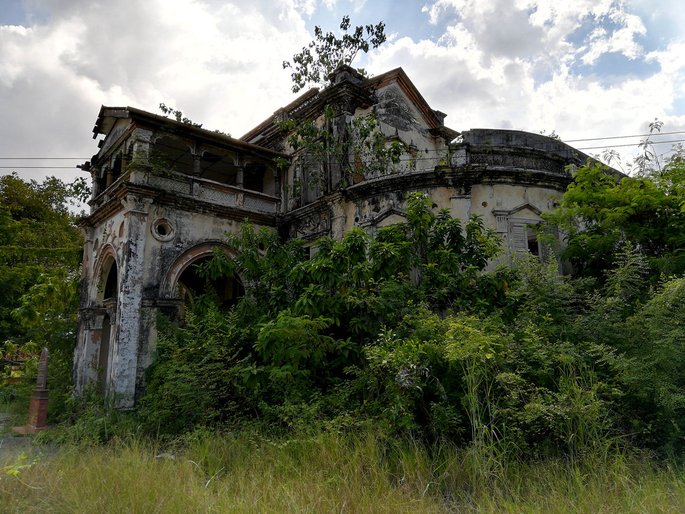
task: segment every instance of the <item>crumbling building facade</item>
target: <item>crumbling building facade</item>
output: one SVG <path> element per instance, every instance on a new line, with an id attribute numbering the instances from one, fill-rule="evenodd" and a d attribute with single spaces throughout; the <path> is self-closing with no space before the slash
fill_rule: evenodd
<path id="1" fill-rule="evenodd" d="M 312 243 L 324 234 L 339 238 L 354 226 L 373 232 L 376 228 L 404 220 L 405 197 L 412 191 L 429 193 L 436 208 L 446 208 L 458 219 L 480 214 L 485 224 L 500 233 L 507 251 L 541 252 L 531 226 L 541 221 L 540 214 L 551 209 L 572 178 L 566 166 L 583 164 L 588 156 L 555 139 L 522 131 L 479 129 L 458 132 L 444 125 L 445 114 L 431 108 L 401 68 L 368 79 L 345 66 L 334 73 L 329 87 L 310 90 L 238 139 L 129 107 L 102 107 L 93 131 L 95 138 L 101 136 L 98 153 L 82 167 L 92 175 L 93 192 L 90 215 L 81 222 L 84 233 L 83 282 L 74 373 L 77 390 L 93 383 L 122 407 L 132 406 L 143 385 L 143 372 L 151 361 L 156 337 L 155 320 L 159 312 L 175 315 L 183 308 L 184 298 L 202 286 L 194 268 L 222 247 L 225 233 L 236 233 L 244 222 L 278 231 L 285 238 L 301 238 Z M 218 295 L 228 304 L 240 296 L 243 287 L 238 276 L 213 283 Z M 327 136 L 308 145 L 297 145 L 294 131 L 305 122 Z M 368 152 L 370 136 L 395 153 L 380 151 L 381 158 Z"/>

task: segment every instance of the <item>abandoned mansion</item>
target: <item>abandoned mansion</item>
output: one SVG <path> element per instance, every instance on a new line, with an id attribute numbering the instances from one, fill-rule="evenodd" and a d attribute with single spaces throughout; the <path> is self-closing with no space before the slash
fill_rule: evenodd
<path id="1" fill-rule="evenodd" d="M 459 132 L 444 125 L 445 114 L 431 108 L 401 68 L 368 79 L 347 66 L 334 72 L 329 86 L 308 91 L 238 139 L 131 107 L 101 107 L 94 129 L 94 138 L 101 137 L 98 153 L 81 167 L 92 175 L 91 214 L 80 223 L 85 235 L 82 291 L 74 372 L 77 390 L 95 382 L 102 392 L 112 395 L 120 407 L 131 407 L 142 389 L 144 373 L 152 358 L 156 337 L 155 319 L 159 312 L 174 314 L 182 309 L 185 295 L 203 287 L 195 265 L 210 259 L 215 249 L 223 247 L 225 233 L 237 233 L 244 222 L 276 231 L 284 238 L 299 238 L 312 243 L 324 234 L 338 238 L 355 226 L 372 233 L 381 226 L 404 221 L 407 194 L 418 191 L 429 194 L 436 209 L 448 209 L 453 216 L 464 220 L 475 214 L 500 234 L 508 252 L 540 252 L 532 225 L 541 222 L 540 214 L 551 209 L 572 178 L 567 165 L 581 165 L 588 156 L 553 138 L 521 131 L 478 129 Z M 241 278 L 237 276 L 216 285 L 224 300 L 229 302 L 242 294 Z"/>

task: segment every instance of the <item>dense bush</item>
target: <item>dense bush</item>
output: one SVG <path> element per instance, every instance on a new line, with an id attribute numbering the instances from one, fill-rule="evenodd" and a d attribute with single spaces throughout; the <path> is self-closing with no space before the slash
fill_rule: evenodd
<path id="1" fill-rule="evenodd" d="M 618 436 L 629 436 L 634 443 L 662 448 L 676 448 L 682 436 L 684 402 L 681 393 L 683 279 L 665 281 L 657 290 L 649 287 L 647 262 L 638 248 L 626 243 L 616 251 L 598 289 L 596 278 L 571 278 L 558 275 L 557 264 L 521 257 L 511 267 L 489 272 L 483 270 L 495 251 L 497 240 L 475 217 L 464 226 L 444 212 L 434 213 L 425 194 L 410 197 L 407 223 L 381 228 L 374 237 L 355 229 L 342 240 L 320 239 L 315 253 L 307 260 L 301 241 L 282 244 L 272 234 L 245 227 L 241 235 L 228 240 L 238 256 L 233 261 L 221 253 L 203 269 L 208 278 L 238 272 L 245 283 L 245 297 L 228 313 L 204 301 L 189 311 L 183 325 L 163 324 L 157 358 L 149 371 L 148 386 L 140 413 L 154 431 L 176 433 L 203 424 L 258 425 L 271 431 L 354 430 L 366 424 L 382 428 L 386 433 L 475 445 L 517 455 L 578 454 L 612 444 Z"/>
<path id="2" fill-rule="evenodd" d="M 78 179 L 69 185 L 53 177 L 46 178 L 43 182 L 26 181 L 13 174 L 0 177 L 0 391 L 0 397 L 22 403 L 25 411 L 35 379 L 36 362 L 41 351 L 45 347 L 49 349 L 50 417 L 53 422 L 67 411 L 66 405 L 71 392 L 71 373 L 76 331 L 79 293 L 80 268 L 83 240 L 72 210 L 88 193 L 84 179 Z M 11 360 L 24 360 L 21 385 L 4 385 L 4 378 L 11 371 L 5 363 Z"/>

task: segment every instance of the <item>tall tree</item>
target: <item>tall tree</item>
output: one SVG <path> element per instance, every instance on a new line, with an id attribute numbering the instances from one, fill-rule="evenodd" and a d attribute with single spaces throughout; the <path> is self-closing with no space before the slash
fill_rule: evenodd
<path id="1" fill-rule="evenodd" d="M 646 256 L 654 276 L 661 274 L 682 274 L 685 270 L 685 188 L 682 183 L 685 178 L 685 160 L 681 153 L 676 155 L 663 167 L 635 177 L 623 177 L 612 173 L 603 165 L 592 163 L 578 169 L 557 210 L 546 216 L 549 221 L 563 230 L 567 237 L 567 243 L 562 256 L 570 260 L 578 274 L 600 277 L 610 268 L 615 254 L 627 243 L 631 243 Z"/>
<path id="2" fill-rule="evenodd" d="M 54 177 L 47 178 L 42 182 L 21 180 L 16 174 L 0 177 L 0 289 L 4 292 L 0 297 L 0 342 L 7 340 L 21 341 L 27 337 L 27 332 L 16 320 L 12 313 L 26 301 L 22 299 L 34 285 L 53 274 L 69 276 L 78 269 L 82 251 L 82 237 L 75 223 L 76 217 L 71 210 L 86 193 L 83 181 L 67 184 Z"/>
<path id="3" fill-rule="evenodd" d="M 343 65 L 351 65 L 360 51 L 366 53 L 371 49 L 377 48 L 386 41 L 384 21 L 375 25 L 357 26 L 350 33 L 350 19 L 347 15 L 342 18 L 340 26 L 342 33 L 339 37 L 332 32 L 323 33 L 322 28 L 316 25 L 314 34 L 315 38 L 298 53 L 293 56 L 292 62 L 288 61 L 283 62 L 283 69 L 292 68 L 293 92 L 298 92 L 307 85 L 324 85 L 329 76 L 334 70 Z M 364 73 L 364 69 L 358 69 L 359 73 Z"/>

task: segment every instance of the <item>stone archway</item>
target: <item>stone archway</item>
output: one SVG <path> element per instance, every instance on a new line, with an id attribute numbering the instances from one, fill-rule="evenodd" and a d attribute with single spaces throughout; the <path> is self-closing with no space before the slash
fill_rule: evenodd
<path id="1" fill-rule="evenodd" d="M 103 248 L 95 268 L 94 276 L 98 279 L 93 281 L 89 293 L 91 307 L 83 315 L 88 317 L 84 335 L 86 360 L 89 364 L 88 380 L 93 382 L 100 393 L 107 394 L 110 389 L 110 376 L 112 372 L 112 358 L 117 346 L 117 329 L 118 301 L 120 281 L 119 267 L 113 247 L 109 245 Z"/>
<path id="2" fill-rule="evenodd" d="M 194 261 L 186 267 L 179 277 L 176 285 L 176 289 L 179 297 L 184 303 L 188 303 L 199 296 L 205 294 L 211 294 L 221 307 L 225 308 L 229 308 L 235 304 L 240 297 L 244 295 L 244 288 L 242 282 L 235 274 L 229 277 L 221 277 L 214 279 L 205 278 L 200 271 L 201 266 L 211 260 L 212 256 L 205 256 Z"/>
<path id="3" fill-rule="evenodd" d="M 182 304 L 190 298 L 208 292 L 213 293 L 223 307 L 231 307 L 244 293 L 243 280 L 237 275 L 211 280 L 205 279 L 199 271 L 198 267 L 212 258 L 217 248 L 222 250 L 232 259 L 235 255 L 222 242 L 217 242 L 200 244 L 190 248 L 181 254 L 173 263 L 163 280 L 160 289 L 160 298 L 177 300 Z"/>

